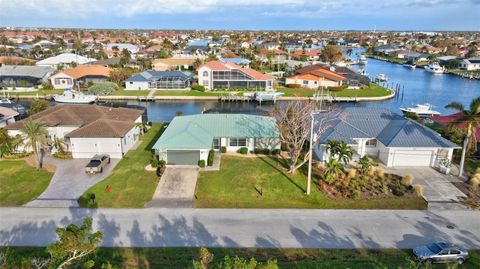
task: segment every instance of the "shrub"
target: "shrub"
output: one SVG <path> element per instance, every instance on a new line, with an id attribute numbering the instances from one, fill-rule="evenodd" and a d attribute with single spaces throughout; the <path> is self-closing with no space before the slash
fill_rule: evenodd
<path id="1" fill-rule="evenodd" d="M 332 87 L 328 89 L 331 91 L 341 91 L 345 89 L 347 87 L 343 86 L 340 86 L 336 87 Z"/>
<path id="2" fill-rule="evenodd" d="M 205 160 L 199 160 L 198 163 L 199 167 L 204 168 L 205 166 Z"/>
<path id="3" fill-rule="evenodd" d="M 254 153 L 256 154 L 260 154 L 264 151 L 261 149 L 256 148 L 255 150 L 254 148 Z"/>
<path id="4" fill-rule="evenodd" d="M 248 154 L 248 148 L 246 147 L 242 147 L 237 151 L 241 154 L 245 154 L 244 155 Z"/>
<path id="5" fill-rule="evenodd" d="M 280 154 L 281 150 L 279 149 L 273 149 L 271 152 L 272 155 L 276 155 Z"/>
<path id="6" fill-rule="evenodd" d="M 478 190 L 480 182 L 479 178 L 478 177 L 474 177 L 470 179 L 470 188 L 472 193 L 475 194 Z"/>
<path id="7" fill-rule="evenodd" d="M 215 153 L 213 149 L 212 148 L 209 152 L 207 162 L 208 166 L 212 166 L 215 158 Z"/>
<path id="8" fill-rule="evenodd" d="M 158 156 L 157 156 L 154 154 L 152 154 L 150 162 L 150 164 L 153 168 L 157 168 L 159 165 L 159 160 Z"/>
<path id="9" fill-rule="evenodd" d="M 423 195 L 423 187 L 420 185 L 415 185 L 414 187 L 414 191 L 415 195 L 420 197 L 421 196 Z"/>
<path id="10" fill-rule="evenodd" d="M 402 178 L 402 184 L 406 186 L 412 186 L 413 182 L 413 178 L 414 179 L 412 176 L 408 175 Z"/>
<path id="11" fill-rule="evenodd" d="M 348 179 L 352 179 L 356 177 L 357 175 L 357 170 L 355 169 L 350 169 L 352 170 L 348 171 L 347 177 Z"/>
<path id="12" fill-rule="evenodd" d="M 288 88 L 299 88 L 302 86 L 299 84 L 290 84 L 286 85 Z"/>
<path id="13" fill-rule="evenodd" d="M 221 153 L 226 153 L 226 151 L 227 151 L 225 146 L 222 146 L 221 149 Z"/>
<path id="14" fill-rule="evenodd" d="M 103 82 L 105 83 L 101 83 L 95 84 L 93 85 L 88 88 L 88 93 L 96 95 L 107 95 L 118 89 L 118 85 L 112 82 Z"/>
<path id="15" fill-rule="evenodd" d="M 52 156 L 58 159 L 72 159 L 72 154 L 70 152 L 60 153 L 62 152 L 57 152 L 53 154 L 52 155 Z"/>
<path id="16" fill-rule="evenodd" d="M 198 83 L 193 83 L 191 89 L 192 87 L 192 90 L 200 91 L 201 92 L 205 92 L 205 87 L 201 85 L 196 84 Z"/>
<path id="17" fill-rule="evenodd" d="M 383 178 L 385 175 L 384 170 L 381 168 L 377 168 L 376 173 L 379 178 Z"/>
<path id="18" fill-rule="evenodd" d="M 159 160 L 158 165 L 158 167 L 163 168 L 166 166 L 166 162 L 163 160 Z"/>

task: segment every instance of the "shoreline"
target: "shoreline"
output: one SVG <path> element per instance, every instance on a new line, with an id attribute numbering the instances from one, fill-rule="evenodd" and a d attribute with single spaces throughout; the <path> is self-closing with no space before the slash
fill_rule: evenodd
<path id="1" fill-rule="evenodd" d="M 218 96 L 155 96 L 149 99 L 145 96 L 121 96 L 119 95 L 115 96 L 97 96 L 97 101 L 139 101 L 144 102 L 167 101 L 220 101 Z M 383 101 L 388 100 L 396 96 L 395 91 L 391 90 L 391 94 L 383 96 L 359 97 L 354 96 L 350 97 L 332 97 L 332 102 L 368 102 Z M 17 96 L 10 96 L 10 98 L 20 100 L 42 99 L 47 100 L 52 100 L 52 95 L 19 95 Z M 295 96 L 288 96 L 286 97 L 280 97 L 275 101 L 292 101 L 313 100 L 317 99 L 313 96 L 309 97 Z M 251 102 L 249 101 L 243 101 L 246 102 Z"/>

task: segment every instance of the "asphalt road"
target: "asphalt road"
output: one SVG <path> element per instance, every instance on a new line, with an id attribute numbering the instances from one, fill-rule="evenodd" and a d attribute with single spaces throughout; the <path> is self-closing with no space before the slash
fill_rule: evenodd
<path id="1" fill-rule="evenodd" d="M 480 213 L 469 211 L 447 211 L 373 210 L 281 210 L 203 209 L 159 209 L 155 208 L 139 209 L 100 209 L 92 210 L 77 208 L 1 208 L 0 213 L 0 246 L 45 246 L 56 240 L 55 226 L 64 226 L 70 223 L 80 223 L 82 218 L 87 215 L 94 217 L 94 229 L 104 231 L 103 246 L 144 247 L 173 246 L 240 247 L 324 248 L 411 248 L 431 241 L 442 240 L 460 244 L 468 248 L 480 249 Z"/>

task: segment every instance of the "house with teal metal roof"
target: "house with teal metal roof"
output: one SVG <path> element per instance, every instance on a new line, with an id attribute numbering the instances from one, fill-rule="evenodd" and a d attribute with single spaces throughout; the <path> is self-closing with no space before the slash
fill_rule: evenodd
<path id="1" fill-rule="evenodd" d="M 280 149 L 280 140 L 275 121 L 272 117 L 242 114 L 196 114 L 198 115 L 180 116 L 175 117 L 161 136 L 156 142 L 153 147 L 160 160 L 164 160 L 167 164 L 188 165 L 197 165 L 200 160 L 207 160 L 209 151 L 212 149 L 219 151 L 223 147 L 229 152 L 234 152 L 243 147 L 245 147 L 252 151 L 256 149 Z"/>

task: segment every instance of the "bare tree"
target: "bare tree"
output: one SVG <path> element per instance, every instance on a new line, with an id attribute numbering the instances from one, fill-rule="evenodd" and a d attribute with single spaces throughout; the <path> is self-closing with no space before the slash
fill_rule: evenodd
<path id="1" fill-rule="evenodd" d="M 50 259 L 38 258 L 32 258 L 31 263 L 34 268 L 39 269 L 46 268 L 50 263 Z"/>
<path id="2" fill-rule="evenodd" d="M 317 105 L 319 103 L 312 101 L 293 101 L 287 103 L 287 105 L 283 107 L 277 107 L 272 111 L 271 115 L 275 118 L 277 130 L 280 135 L 280 139 L 282 144 L 286 149 L 289 159 L 289 165 L 288 172 L 293 174 L 300 167 L 308 161 L 310 153 L 308 151 L 304 153 L 303 148 L 306 143 L 306 141 L 310 139 L 311 124 L 315 114 L 319 114 L 315 118 L 314 136 L 319 137 L 332 125 L 330 125 L 333 120 L 342 117 L 342 116 L 337 107 L 332 106 L 327 110 L 319 113 Z M 315 147 L 319 143 L 319 139 L 313 143 Z M 301 158 L 303 154 L 303 160 Z"/>

